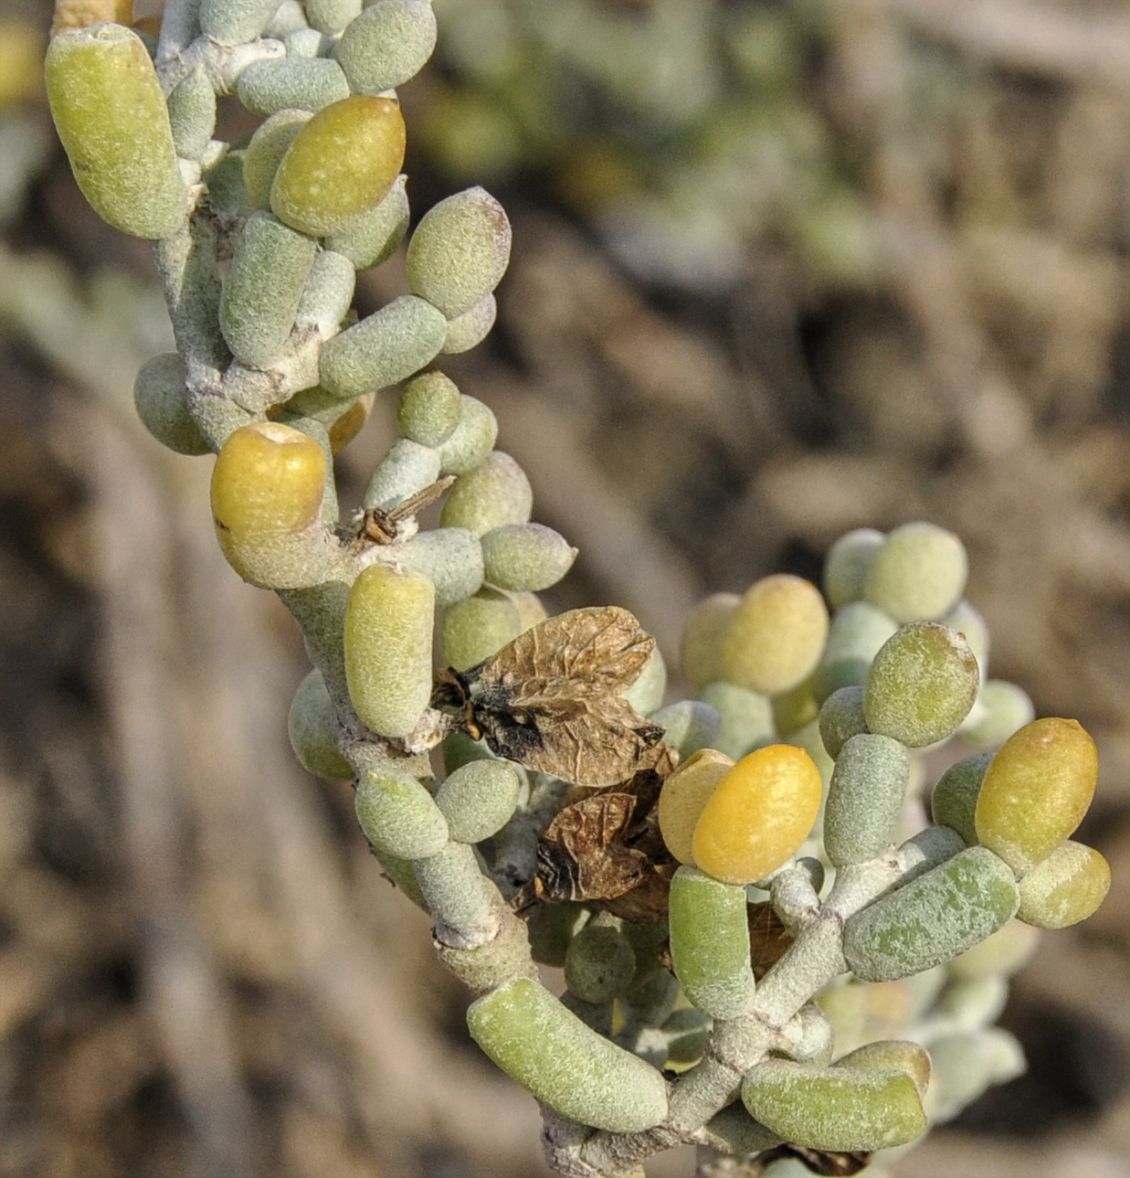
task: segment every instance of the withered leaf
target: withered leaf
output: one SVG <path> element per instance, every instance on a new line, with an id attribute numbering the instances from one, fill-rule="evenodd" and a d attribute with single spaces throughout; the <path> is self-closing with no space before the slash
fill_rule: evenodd
<path id="1" fill-rule="evenodd" d="M 557 902 L 568 900 L 598 903 L 613 914 L 636 923 L 655 923 L 665 918 L 670 880 L 677 866 L 664 845 L 658 829 L 656 804 L 662 781 L 673 766 L 674 757 L 666 750 L 658 768 L 639 770 L 628 783 L 583 796 L 566 805 L 549 824 L 538 841 L 535 893 L 538 900 Z"/>
<path id="2" fill-rule="evenodd" d="M 641 630 L 632 613 L 614 606 L 574 610 L 535 625 L 483 663 L 465 672 L 442 671 L 433 698 L 434 706 L 463 708 L 465 729 L 476 739 L 482 737 L 495 754 L 583 786 L 609 786 L 630 778 L 637 769 L 654 764 L 661 754 L 663 729 L 642 719 L 620 693 L 634 682 L 654 648 L 654 640 Z"/>

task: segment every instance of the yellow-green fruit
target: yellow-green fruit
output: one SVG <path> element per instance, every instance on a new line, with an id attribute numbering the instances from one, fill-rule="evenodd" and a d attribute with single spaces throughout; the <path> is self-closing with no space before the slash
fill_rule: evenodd
<path id="1" fill-rule="evenodd" d="M 818 768 L 806 751 L 790 745 L 770 745 L 745 755 L 721 780 L 703 809 L 692 839 L 693 862 L 704 872 L 725 882 L 747 884 L 764 878 L 782 864 L 800 847 L 816 822 L 823 786 Z"/>
<path id="2" fill-rule="evenodd" d="M 938 619 L 954 608 L 961 598 L 967 577 L 968 563 L 964 546 L 957 536 L 931 523 L 919 521 L 903 525 L 893 530 L 882 543 L 868 567 L 865 583 L 865 599 L 900 623 Z"/>
<path id="3" fill-rule="evenodd" d="M 771 695 L 792 689 L 810 675 L 820 659 L 828 629 L 828 613 L 819 590 L 805 579 L 780 573 L 758 581 L 744 594 L 727 627 L 721 655 L 722 678 L 747 689 Z"/>
<path id="4" fill-rule="evenodd" d="M 713 749 L 700 749 L 686 760 L 664 781 L 658 804 L 658 819 L 661 834 L 669 851 L 680 863 L 694 865 L 692 843 L 695 829 L 706 804 L 718 784 L 734 765 L 734 760 Z"/>
<path id="5" fill-rule="evenodd" d="M 61 32 L 50 42 L 44 67 L 47 93 L 54 121 L 78 184 L 89 203 L 102 218 L 123 233 L 155 240 L 170 236 L 182 225 L 187 213 L 187 193 L 178 167 L 166 102 L 145 44 L 135 33 L 119 25 L 104 24 Z"/>
<path id="6" fill-rule="evenodd" d="M 342 232 L 351 222 L 383 199 L 401 171 L 405 148 L 405 127 L 398 103 L 391 99 L 361 95 L 347 98 L 320 109 L 298 132 L 278 167 L 271 190 L 271 208 L 277 217 L 292 228 L 316 237 Z"/>
<path id="7" fill-rule="evenodd" d="M 295 538 L 320 525 L 326 466 L 323 450 L 316 441 L 292 427 L 272 422 L 250 424 L 232 432 L 219 452 L 211 479 L 211 500 L 213 519 L 220 544 L 230 564 L 245 579 L 258 584 L 275 583 L 274 571 L 284 575 L 289 556 L 294 553 Z"/>
<path id="8" fill-rule="evenodd" d="M 432 685 L 432 641 L 435 589 L 431 581 L 419 574 L 384 565 L 372 565 L 361 572 L 351 589 L 344 624 L 344 655 L 349 693 L 359 718 L 369 729 L 385 737 L 397 738 L 407 736 L 419 721 L 430 700 Z"/>
<path id="9" fill-rule="evenodd" d="M 864 698 L 864 713 L 869 731 L 897 739 L 911 748 L 920 748 L 944 739 L 955 730 L 971 709 L 981 682 L 977 662 L 962 634 L 933 622 L 913 622 L 901 627 L 877 652 L 868 673 Z"/>
<path id="10" fill-rule="evenodd" d="M 980 843 L 997 853 L 1020 875 L 1034 867 L 1074 832 L 1091 804 L 1098 776 L 1097 750 L 1089 734 L 1074 719 L 1044 718 L 1033 721 L 1013 735 L 994 756 L 982 781 L 975 812 L 976 833 Z"/>
<path id="11" fill-rule="evenodd" d="M 1020 898 L 1019 919 L 1038 928 L 1055 929 L 1065 928 L 1088 918 L 1099 908 L 1111 887 L 1111 870 L 1108 862 L 1099 851 L 1068 839 L 1021 879 L 1019 885 Z"/>
<path id="12" fill-rule="evenodd" d="M 548 990 L 529 978 L 515 978 L 471 1004 L 467 1016 L 470 1033 L 478 1045 L 500 1068 L 550 1108 L 577 1123 L 616 1133 L 640 1132 L 657 1124 L 667 1115 L 666 1086 L 660 1071 L 603 1037 L 566 1009 Z"/>
<path id="13" fill-rule="evenodd" d="M 722 679 L 722 655 L 724 636 L 741 599 L 736 593 L 715 593 L 700 601 L 688 616 L 683 635 L 680 655 L 683 674 L 694 690 L 699 691 L 707 685 Z"/>

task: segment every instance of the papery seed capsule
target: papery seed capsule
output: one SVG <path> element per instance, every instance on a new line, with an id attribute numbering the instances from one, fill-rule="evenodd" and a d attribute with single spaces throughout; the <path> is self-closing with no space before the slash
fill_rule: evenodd
<path id="1" fill-rule="evenodd" d="M 1089 918 L 1101 905 L 1111 887 L 1111 870 L 1109 864 L 1099 851 L 1068 839 L 1022 877 L 1019 884 L 1020 898 L 1019 919 L 1027 924 L 1046 929 L 1065 928 Z"/>
<path id="2" fill-rule="evenodd" d="M 470 350 L 482 342 L 494 326 L 497 316 L 497 303 L 494 294 L 488 294 L 461 315 L 449 320 L 447 333 L 441 352 L 445 354 L 460 354 Z"/>
<path id="3" fill-rule="evenodd" d="M 407 774 L 391 769 L 368 773 L 359 781 L 355 795 L 355 805 L 358 821 L 367 839 L 377 852 L 412 861 L 438 853 L 448 842 L 447 825 L 432 796 L 420 782 Z"/>
<path id="4" fill-rule="evenodd" d="M 745 888 L 739 884 L 724 883 L 688 866 L 681 866 L 672 879 L 669 900 L 669 927 L 671 952 L 677 977 L 689 1001 L 698 1009 L 716 1019 L 734 1018 L 744 1012 L 753 1000 L 755 984 L 750 961 L 750 943 Z"/>
<path id="5" fill-rule="evenodd" d="M 435 585 L 437 606 L 448 607 L 474 595 L 483 585 L 483 566 L 481 546 L 477 537 L 463 528 L 437 528 L 421 532 L 404 542 L 386 548 L 388 559 L 426 576 Z"/>
<path id="6" fill-rule="evenodd" d="M 570 992 L 582 1001 L 596 1004 L 608 1002 L 626 989 L 636 970 L 636 960 L 632 947 L 618 927 L 594 921 L 586 925 L 572 940 L 568 948 L 564 964 L 565 983 Z"/>
<path id="7" fill-rule="evenodd" d="M 494 414 L 486 405 L 472 397 L 464 395 L 460 398 L 458 419 L 454 429 L 441 445 L 441 468 L 443 474 L 466 475 L 479 466 L 489 455 L 497 438 L 498 424 Z"/>
<path id="8" fill-rule="evenodd" d="M 732 758 L 706 747 L 693 754 L 665 779 L 660 793 L 658 805 L 658 819 L 660 831 L 667 848 L 680 863 L 694 866 L 692 845 L 695 828 L 706 804 L 718 784 L 734 765 Z"/>
<path id="9" fill-rule="evenodd" d="M 981 746 L 994 746 L 1002 743 L 1017 731 L 1035 718 L 1034 704 L 1026 691 L 1018 685 L 1001 680 L 991 679 L 984 682 L 974 710 L 961 728 L 961 736 L 970 743 Z"/>
<path id="10" fill-rule="evenodd" d="M 343 399 L 351 399 L 366 392 L 381 389 L 408 377 L 430 362 L 438 352 L 445 328 L 443 318 L 430 304 L 413 296 L 401 296 L 328 341 L 322 348 L 319 361 L 319 381 L 327 391 Z"/>
<path id="11" fill-rule="evenodd" d="M 528 978 L 517 978 L 472 1003 L 467 1016 L 471 1037 L 500 1068 L 554 1111 L 583 1125 L 618 1133 L 640 1132 L 659 1123 L 667 1114 L 666 1086 L 660 1071 L 594 1032 L 558 1002 L 548 990 Z"/>
<path id="12" fill-rule="evenodd" d="M 270 116 L 256 129 L 243 154 L 243 179 L 248 196 L 257 209 L 269 209 L 271 188 L 280 163 L 300 130 L 311 119 L 311 114 L 303 110 L 283 109 Z"/>
<path id="13" fill-rule="evenodd" d="M 564 537 L 552 529 L 538 523 L 519 523 L 497 527 L 483 534 L 481 540 L 486 581 L 498 588 L 521 591 L 541 591 L 555 584 L 564 577 L 576 558 L 577 552 Z"/>
<path id="14" fill-rule="evenodd" d="M 446 198 L 426 213 L 409 240 L 406 264 L 410 289 L 440 309 L 448 319 L 453 319 L 468 311 L 498 285 L 509 261 L 511 234 L 509 222 L 501 205 L 480 186 Z"/>
<path id="15" fill-rule="evenodd" d="M 731 593 L 715 593 L 700 601 L 688 616 L 683 635 L 680 658 L 683 674 L 694 690 L 699 691 L 707 685 L 722 680 L 722 655 L 724 639 L 731 620 L 741 600 L 739 595 Z"/>
<path id="16" fill-rule="evenodd" d="M 217 458 L 211 481 L 212 512 L 218 538 L 227 560 L 246 581 L 278 587 L 298 587 L 315 571 L 306 567 L 300 538 L 321 528 L 321 512 L 325 489 L 326 461 L 320 444 L 294 428 L 268 421 L 244 426 L 229 435 Z"/>
<path id="17" fill-rule="evenodd" d="M 956 535 L 928 522 L 914 522 L 896 528 L 888 535 L 870 563 L 865 584 L 865 599 L 900 623 L 941 618 L 958 603 L 964 590 L 968 571 L 968 561 L 964 546 Z"/>
<path id="18" fill-rule="evenodd" d="M 734 758 L 741 757 L 752 748 L 772 740 L 775 735 L 771 703 L 767 696 L 722 681 L 709 684 L 698 692 L 701 700 L 716 710 L 720 718 L 720 728 L 714 743 L 720 751 Z"/>
<path id="19" fill-rule="evenodd" d="M 785 1140 L 824 1151 L 872 1151 L 906 1144 L 925 1132 L 926 1120 L 915 1079 L 903 1069 L 852 1068 L 836 1066 L 820 1067 L 772 1058 L 757 1065 L 746 1074 L 741 1089 L 742 1100 L 751 1116 Z"/>
<path id="20" fill-rule="evenodd" d="M 301 128 L 279 166 L 271 189 L 271 208 L 277 217 L 295 229 L 316 237 L 340 233 L 352 226 L 356 219 L 383 199 L 402 170 L 405 147 L 405 128 L 399 105 L 389 98 L 353 96 L 323 107 Z"/>
<path id="21" fill-rule="evenodd" d="M 828 755 L 834 759 L 838 757 L 844 744 L 849 739 L 868 730 L 863 708 L 864 690 L 861 686 L 848 686 L 837 689 L 822 704 L 818 722 L 821 738 Z"/>
<path id="22" fill-rule="evenodd" d="M 406 176 L 400 175 L 393 183 L 386 195 L 372 208 L 361 214 L 341 232 L 332 234 L 326 240 L 327 248 L 346 256 L 357 270 L 374 267 L 386 260 L 395 250 L 407 232 L 410 215 L 409 203 L 406 191 Z"/>
<path id="23" fill-rule="evenodd" d="M 824 816 L 824 841 L 829 860 L 836 866 L 865 862 L 882 853 L 893 841 L 897 822 L 910 778 L 910 754 L 905 745 L 888 737 L 864 733 L 853 736 L 845 742 L 837 758 L 830 785 Z"/>
<path id="24" fill-rule="evenodd" d="M 228 276 L 223 288 L 219 311 L 220 325 L 225 341 L 238 361 L 251 368 L 267 368 L 282 356 L 295 321 L 296 312 L 318 247 L 312 239 L 289 228 L 268 213 L 259 212 L 249 218 L 237 240 Z"/>
<path id="25" fill-rule="evenodd" d="M 451 606 L 444 611 L 442 623 L 441 651 L 444 662 L 457 670 L 466 670 L 488 658 L 521 633 L 521 623 L 517 609 L 505 595 L 491 589 L 483 589 L 472 596 Z"/>
<path id="26" fill-rule="evenodd" d="M 767 877 L 801 846 L 815 823 L 822 794 L 821 776 L 811 757 L 801 749 L 787 745 L 769 745 L 745 756 L 724 776 L 705 805 L 694 832 L 692 850 L 694 862 L 703 871 L 725 882 L 747 884 Z"/>
<path id="27" fill-rule="evenodd" d="M 338 724 L 333 704 L 321 673 L 315 669 L 309 672 L 298 687 L 292 701 L 288 716 L 288 734 L 292 748 L 304 768 L 313 775 L 332 781 L 347 781 L 353 777 L 353 771 L 337 749 Z"/>
<path id="28" fill-rule="evenodd" d="M 417 74 L 431 55 L 436 43 L 436 22 L 431 4 L 423 0 L 376 0 L 348 24 L 333 52 L 355 93 L 374 93 L 399 86 Z"/>
<path id="29" fill-rule="evenodd" d="M 822 703 L 836 691 L 844 687 L 864 684 L 872 661 L 885 642 L 897 631 L 897 625 L 889 616 L 864 601 L 848 603 L 832 619 L 825 648 L 812 677 L 812 689 L 817 700 Z"/>
<path id="30" fill-rule="evenodd" d="M 237 94 L 242 105 L 252 113 L 264 118 L 283 110 L 294 109 L 317 112 L 349 99 L 350 91 L 344 74 L 336 62 L 323 57 L 308 58 L 295 56 L 255 61 L 242 70 L 237 83 Z M 323 146 L 332 151 L 331 145 L 327 142 Z"/>
<path id="31" fill-rule="evenodd" d="M 405 437 L 422 445 L 433 447 L 439 446 L 451 436 L 459 420 L 461 399 L 458 387 L 450 378 L 438 371 L 428 371 L 418 375 L 407 382 L 399 400 L 397 411 L 397 425 Z"/>
<path id="32" fill-rule="evenodd" d="M 786 574 L 764 577 L 745 592 L 732 617 L 724 636 L 721 657 L 722 678 L 747 689 L 771 695 L 789 690 L 807 678 L 819 661 L 828 630 L 828 614 L 819 590 L 805 579 Z"/>
<path id="33" fill-rule="evenodd" d="M 823 572 L 823 585 L 825 593 L 832 607 L 837 610 L 848 604 L 862 599 L 868 570 L 885 537 L 883 533 L 869 528 L 860 528 L 847 533 L 834 542 L 826 555 Z"/>
<path id="34" fill-rule="evenodd" d="M 429 579 L 417 573 L 377 564 L 364 569 L 353 584 L 346 609 L 343 642 L 349 693 L 362 724 L 384 737 L 405 737 L 416 726 L 429 702 L 432 685 L 432 634 L 436 590 Z"/>
<path id="35" fill-rule="evenodd" d="M 436 793 L 436 802 L 447 821 L 450 837 L 456 841 L 469 844 L 478 843 L 496 834 L 512 816 L 518 801 L 520 782 L 518 773 L 513 765 L 503 760 L 480 759 L 468 763 L 451 773 L 440 785 Z"/>
<path id="36" fill-rule="evenodd" d="M 976 661 L 962 635 L 936 623 L 920 622 L 903 625 L 882 647 L 873 660 L 865 686 L 864 711 L 871 732 L 893 737 L 914 749 L 942 740 L 954 731 L 972 708 L 980 682 Z"/>
<path id="37" fill-rule="evenodd" d="M 649 713 L 649 719 L 664 729 L 664 742 L 677 749 L 681 757 L 688 758 L 697 751 L 712 746 L 719 731 L 721 722 L 717 711 L 709 705 L 697 700 L 682 700 Z"/>
<path id="38" fill-rule="evenodd" d="M 511 456 L 500 451 L 492 451 L 480 464 L 467 474 L 459 476 L 449 492 L 441 513 L 441 523 L 446 526 L 459 526 L 467 528 L 481 537 L 497 528 L 528 521 L 532 507 L 532 491 L 524 471 Z"/>
<path id="39" fill-rule="evenodd" d="M 957 854 L 847 919 L 844 932 L 844 953 L 849 965 L 858 978 L 871 981 L 893 980 L 928 969 L 967 950 L 1005 924 L 1015 914 L 1019 901 L 1013 873 L 1001 859 L 983 847 L 971 847 Z"/>
<path id="40" fill-rule="evenodd" d="M 135 407 L 144 425 L 155 438 L 169 449 L 183 455 L 200 455 L 209 452 L 211 448 L 193 419 L 188 409 L 184 365 L 178 353 L 165 353 L 151 358 L 142 365 L 134 385 Z"/>
<path id="41" fill-rule="evenodd" d="M 1097 750 L 1089 734 L 1074 719 L 1044 718 L 1031 722 L 1008 739 L 992 759 L 982 781 L 975 812 L 975 825 L 979 842 L 997 853 L 1020 875 L 1044 859 L 1075 831 L 1092 802 L 1098 774 Z"/>
<path id="42" fill-rule="evenodd" d="M 150 56 L 140 36 L 116 24 L 102 24 L 60 32 L 49 44 L 44 67 L 47 94 L 56 128 L 81 191 L 97 214 L 121 232 L 142 238 L 157 239 L 172 236 L 184 223 L 188 210 L 187 193 L 178 166 L 167 106 Z"/>
<path id="43" fill-rule="evenodd" d="M 981 753 L 966 757 L 950 766 L 936 784 L 931 797 L 931 815 L 934 823 L 952 828 L 960 835 L 967 845 L 972 846 L 978 843 L 974 816 L 982 781 L 991 759 L 991 754 Z"/>

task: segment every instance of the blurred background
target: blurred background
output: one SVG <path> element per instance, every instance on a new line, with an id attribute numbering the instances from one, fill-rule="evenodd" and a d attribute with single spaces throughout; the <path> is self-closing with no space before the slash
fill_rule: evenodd
<path id="1" fill-rule="evenodd" d="M 1098 800 L 1080 835 L 1112 860 L 1116 883 L 1103 909 L 1083 927 L 1045 936 L 1002 1018 L 1026 1045 L 1031 1068 L 896 1164 L 899 1176 L 1113 1178 L 1130 1174 L 1130 193 L 1130 5 L 1108 0 L 434 0 L 442 35 L 434 64 L 404 89 L 414 215 L 455 189 L 483 182 L 509 209 L 516 243 L 495 333 L 445 370 L 500 416 L 501 442 L 530 472 L 536 515 L 578 544 L 582 557 L 550 605 L 626 604 L 660 640 L 677 697 L 679 627 L 695 599 L 781 569 L 818 577 L 822 551 L 845 529 L 928 519 L 959 532 L 972 555 L 970 597 L 992 624 L 992 674 L 1024 684 L 1041 714 L 1076 716 L 1098 740 L 1102 769 Z M 309 779 L 290 756 L 284 717 L 305 662 L 294 626 L 273 597 L 237 582 L 214 545 L 206 500 L 210 461 L 168 455 L 132 421 L 131 384 L 140 361 L 172 346 L 146 245 L 104 227 L 79 198 L 41 98 L 38 65 L 50 13 L 42 1 L 0 4 L 0 1131 L 0 1174 L 23 1178 L 376 1178 L 513 1178 L 543 1174 L 535 1106 L 479 1057 L 463 1030 L 464 994 L 433 960 L 427 920 L 384 881 L 354 825 L 349 790 Z M 344 502 L 353 503 L 392 434 L 389 396 L 340 462 Z M 358 304 L 367 311 L 403 290 L 397 260 L 362 278 Z M 658 1161 L 649 1174 L 690 1176 L 686 1152 Z"/>

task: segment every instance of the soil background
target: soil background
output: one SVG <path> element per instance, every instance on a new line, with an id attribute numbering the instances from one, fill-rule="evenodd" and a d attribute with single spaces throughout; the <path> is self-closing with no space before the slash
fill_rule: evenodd
<path id="1" fill-rule="evenodd" d="M 845 529 L 928 519 L 959 532 L 971 552 L 970 596 L 992 625 L 992 674 L 1024 684 L 1041 714 L 1077 716 L 1098 741 L 1102 770 L 1098 800 L 1080 835 L 1112 861 L 1115 887 L 1094 920 L 1044 938 L 1001 1020 L 1024 1041 L 1031 1068 L 895 1164 L 900 1176 L 1098 1178 L 1130 1175 L 1130 200 L 1130 9 L 1115 0 L 840 0 L 836 3 L 435 0 L 442 36 L 435 64 L 402 91 L 410 133 L 409 171 L 415 215 L 451 191 L 481 181 L 508 207 L 516 242 L 493 336 L 446 371 L 499 415 L 500 442 L 530 473 L 537 518 L 568 535 L 582 556 L 549 605 L 624 604 L 660 639 L 677 699 L 681 618 L 698 597 L 780 570 L 818 577 L 822 552 Z M 464 994 L 433 960 L 427 921 L 381 877 L 353 822 L 349 789 L 309 779 L 291 758 L 286 709 L 305 668 L 301 643 L 282 607 L 229 572 L 210 533 L 207 460 L 166 455 L 132 419 L 131 384 L 140 361 L 171 346 L 146 246 L 105 228 L 80 200 L 35 85 L 0 112 L 0 1175 L 16 1178 L 513 1178 L 542 1174 L 535 1106 L 479 1057 L 463 1028 Z M 392 434 L 389 392 L 341 463 L 342 500 L 352 504 Z M 364 313 L 403 290 L 399 259 L 362 278 L 357 302 Z M 48 24 L 45 6 L 3 7 L 0 43 Z M 690 1176 L 686 1153 L 659 1160 L 648 1173 Z"/>

